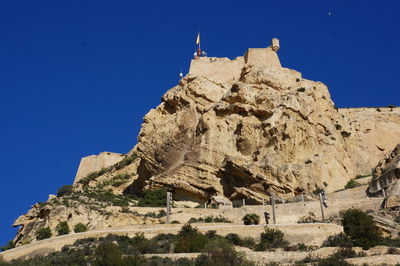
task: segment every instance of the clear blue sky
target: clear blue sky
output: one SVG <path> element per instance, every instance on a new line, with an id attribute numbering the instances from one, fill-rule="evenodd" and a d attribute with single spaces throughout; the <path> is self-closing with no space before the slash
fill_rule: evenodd
<path id="1" fill-rule="evenodd" d="M 350 107 L 400 105 L 399 81 L 400 1 L 250 1 L 87 1 L 78 0 L 60 1 L 14 1 L 0 2 L 0 174 L 1 178 L 0 195 L 1 210 L 0 223 L 0 246 L 13 238 L 16 230 L 10 228 L 13 221 L 37 201 L 44 201 L 62 185 L 72 183 L 81 157 L 105 151 L 126 153 L 134 146 L 144 115 L 152 108 L 158 105 L 163 94 L 177 83 L 180 70 L 187 73 L 190 60 L 195 48 L 195 38 L 198 30 L 202 31 L 202 47 L 212 56 L 233 58 L 242 55 L 248 47 L 264 47 L 269 45 L 271 37 L 278 37 L 281 41 L 280 58 L 283 66 L 301 71 L 305 78 L 322 81 L 329 86 L 332 97 L 338 107 Z"/>

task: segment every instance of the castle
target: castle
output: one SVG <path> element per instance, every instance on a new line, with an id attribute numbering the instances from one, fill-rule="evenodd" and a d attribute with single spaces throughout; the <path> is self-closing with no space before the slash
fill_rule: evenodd
<path id="1" fill-rule="evenodd" d="M 229 58 L 209 57 L 200 57 L 191 60 L 189 75 L 205 76 L 210 79 L 220 83 L 225 83 L 239 80 L 244 65 L 249 63 L 256 66 L 269 66 L 279 68 L 281 68 L 281 64 L 277 52 L 280 47 L 278 38 L 273 38 L 271 42 L 271 46 L 264 48 L 249 48 L 244 55 L 231 60 Z"/>

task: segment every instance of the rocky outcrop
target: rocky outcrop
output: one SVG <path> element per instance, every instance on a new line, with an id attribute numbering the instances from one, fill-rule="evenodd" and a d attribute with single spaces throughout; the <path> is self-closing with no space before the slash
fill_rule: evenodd
<path id="1" fill-rule="evenodd" d="M 269 198 L 270 193 L 274 192 L 284 197 L 292 197 L 302 191 L 312 191 L 319 187 L 329 191 L 341 189 L 347 181 L 355 176 L 354 165 L 348 154 L 342 132 L 336 128 L 335 122 L 341 120 L 341 116 L 334 107 L 327 88 L 324 84 L 303 79 L 299 72 L 283 68 L 267 67 L 256 67 L 248 64 L 243 70 L 240 81 L 229 84 L 219 84 L 205 77 L 188 76 L 163 96 L 161 105 L 146 114 L 134 152 L 141 158 L 146 180 L 142 185 L 147 189 L 165 187 L 172 191 L 176 200 L 185 200 L 206 201 L 211 195 L 223 195 L 231 199 L 242 197 L 258 202 Z"/>
<path id="2" fill-rule="evenodd" d="M 339 113 L 342 117 L 335 125 L 339 128 L 344 137 L 348 153 L 355 165 L 355 170 L 358 175 L 369 175 L 386 154 L 390 153 L 396 145 L 400 143 L 400 108 L 386 107 L 378 108 L 348 108 L 338 109 Z M 382 173 L 374 173 L 378 176 Z"/>

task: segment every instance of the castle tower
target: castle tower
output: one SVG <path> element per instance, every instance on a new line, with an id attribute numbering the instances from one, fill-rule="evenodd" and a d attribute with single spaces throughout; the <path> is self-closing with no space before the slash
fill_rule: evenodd
<path id="1" fill-rule="evenodd" d="M 236 58 L 232 60 L 228 58 L 206 57 L 200 57 L 192 60 L 190 65 L 189 74 L 194 75 L 205 76 L 208 78 L 220 83 L 226 83 L 238 81 L 240 77 L 243 67 L 247 64 L 264 67 L 265 66 L 270 67 L 281 68 L 281 64 L 277 52 L 280 48 L 279 41 L 276 37 L 271 40 L 271 45 L 265 48 L 249 48 L 244 55 Z"/>
<path id="2" fill-rule="evenodd" d="M 280 48 L 279 41 L 276 37 L 271 40 L 271 46 L 270 46 L 266 48 L 249 48 L 247 51 L 244 56 L 246 65 L 247 64 L 251 64 L 259 66 L 271 66 L 280 68 L 282 66 L 281 65 L 277 52 Z"/>

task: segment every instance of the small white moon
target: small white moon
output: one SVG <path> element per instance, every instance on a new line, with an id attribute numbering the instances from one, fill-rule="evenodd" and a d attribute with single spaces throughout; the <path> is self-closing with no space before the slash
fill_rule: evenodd
<path id="1" fill-rule="evenodd" d="M 332 13 L 330 12 L 328 12 L 328 16 L 331 16 Z"/>

